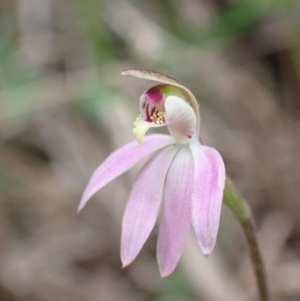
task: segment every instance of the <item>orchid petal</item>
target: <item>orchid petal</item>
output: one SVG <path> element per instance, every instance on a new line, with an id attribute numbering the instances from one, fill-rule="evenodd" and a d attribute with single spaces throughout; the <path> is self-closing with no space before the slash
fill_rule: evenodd
<path id="1" fill-rule="evenodd" d="M 174 138 L 178 142 L 184 144 L 189 143 L 196 138 L 196 116 L 191 106 L 187 104 L 184 100 L 176 96 L 168 96 L 165 102 L 165 119 L 170 133 Z"/>
<path id="2" fill-rule="evenodd" d="M 164 185 L 166 176 L 171 163 L 174 157 L 178 151 L 180 147 L 169 146 L 159 152 L 148 160 L 139 173 L 136 179 L 127 204 L 123 218 L 121 245 L 121 259 L 124 267 L 129 264 L 135 259 L 151 232 L 155 224 L 157 217 L 163 193 Z"/>
<path id="3" fill-rule="evenodd" d="M 148 130 L 149 128 L 154 127 L 155 127 L 155 124 L 149 122 L 143 121 L 145 120 L 141 120 L 137 122 L 136 127 L 134 127 L 133 132 L 138 143 L 141 144 L 143 143 L 143 141 L 145 134 Z"/>
<path id="4" fill-rule="evenodd" d="M 188 89 L 185 87 L 176 80 L 173 78 L 167 75 L 159 73 L 154 71 L 143 69 L 126 69 L 121 72 L 122 75 L 127 75 L 143 79 L 145 79 L 160 82 L 166 84 L 177 86 L 184 89 Z"/>
<path id="5" fill-rule="evenodd" d="M 78 212 L 82 209 L 91 197 L 100 189 L 108 183 L 132 167 L 141 160 L 152 153 L 164 147 L 173 143 L 173 139 L 167 135 L 156 134 L 147 136 L 143 144 L 139 144 L 135 141 L 127 144 L 113 153 L 96 169 L 91 178 L 84 192 L 80 203 L 78 208 Z"/>
<path id="6" fill-rule="evenodd" d="M 194 185 L 194 190 L 192 200 L 192 222 L 194 231 L 199 245 L 204 255 L 209 255 L 212 251 L 215 245 L 219 226 L 220 217 L 223 193 L 225 182 L 225 169 L 223 161 L 219 153 L 214 149 L 209 147 L 203 146 L 198 142 L 197 142 L 190 145 L 193 155 L 195 164 Z"/>
<path id="7" fill-rule="evenodd" d="M 169 170 L 167 177 L 165 191 L 165 198 L 160 220 L 157 248 L 157 259 L 162 277 L 167 276 L 173 272 L 179 260 L 191 223 L 191 198 L 193 190 L 193 172 L 194 174 L 193 158 L 188 145 L 187 147 L 181 146 L 181 149 L 174 159 Z"/>

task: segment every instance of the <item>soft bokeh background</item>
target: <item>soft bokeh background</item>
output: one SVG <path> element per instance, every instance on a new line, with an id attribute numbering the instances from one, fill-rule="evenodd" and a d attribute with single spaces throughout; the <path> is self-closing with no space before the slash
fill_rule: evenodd
<path id="1" fill-rule="evenodd" d="M 139 257 L 127 269 L 122 269 L 119 254 L 122 213 L 137 169 L 132 170 L 110 184 L 97 194 L 79 216 L 76 211 L 81 194 L 93 170 L 112 150 L 133 139 L 132 124 L 137 114 L 139 95 L 153 83 L 119 76 L 123 68 L 147 68 L 171 75 L 185 84 L 194 92 L 201 106 L 203 142 L 219 150 L 225 161 L 228 172 L 245 198 L 250 202 L 258 222 L 259 236 L 275 300 L 300 301 L 300 38 L 300 1 L 286 0 L 121 0 L 0 0 L 0 278 L 0 301 L 129 301 L 142 300 L 161 301 L 200 300 L 217 301 L 221 300 L 244 301 L 257 300 L 257 292 L 244 236 L 234 216 L 224 206 L 217 247 L 209 260 L 203 258 L 192 237 L 188 241 L 181 262 L 175 272 L 165 280 L 160 278 L 155 258 L 156 228 Z"/>

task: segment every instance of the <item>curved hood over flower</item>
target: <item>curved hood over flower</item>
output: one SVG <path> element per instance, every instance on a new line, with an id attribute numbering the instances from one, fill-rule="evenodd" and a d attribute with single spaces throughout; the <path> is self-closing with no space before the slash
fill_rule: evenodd
<path id="1" fill-rule="evenodd" d="M 129 143 L 113 153 L 98 167 L 92 176 L 83 194 L 78 210 L 82 209 L 90 198 L 102 187 L 146 157 L 150 157 L 138 174 L 135 181 L 123 216 L 121 246 L 121 258 L 124 266 L 130 264 L 137 256 L 155 225 L 161 207 L 157 248 L 157 259 L 162 277 L 167 276 L 173 272 L 180 258 L 191 224 L 198 243 L 204 255 L 208 256 L 214 248 L 218 231 L 223 193 L 225 181 L 225 170 L 223 160 L 216 150 L 200 143 L 200 117 L 198 104 L 193 94 L 184 86 L 175 80 L 165 75 L 148 70 L 134 69 L 123 70 L 122 74 L 145 79 L 157 81 L 163 83 L 149 89 L 141 95 L 139 104 L 140 114 L 134 122 L 133 132 L 137 141 Z M 144 136 L 149 128 L 167 126 L 170 135 L 155 134 Z"/>

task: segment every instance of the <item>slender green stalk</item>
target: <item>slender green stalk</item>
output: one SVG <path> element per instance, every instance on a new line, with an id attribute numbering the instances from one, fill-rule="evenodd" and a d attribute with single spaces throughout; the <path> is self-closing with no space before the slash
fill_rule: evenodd
<path id="1" fill-rule="evenodd" d="M 224 193 L 224 202 L 232 211 L 236 216 L 240 222 L 244 231 L 250 250 L 250 254 L 256 278 L 261 301 L 271 301 L 270 291 L 269 293 L 268 283 L 263 260 L 259 247 L 258 240 L 256 234 L 256 227 L 254 218 L 251 210 L 247 203 L 241 197 L 229 179 L 227 178 Z"/>

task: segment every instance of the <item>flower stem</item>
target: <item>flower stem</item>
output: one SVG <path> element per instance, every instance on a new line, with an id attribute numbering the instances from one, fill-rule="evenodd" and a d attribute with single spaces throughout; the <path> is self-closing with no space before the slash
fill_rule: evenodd
<path id="1" fill-rule="evenodd" d="M 251 258 L 256 278 L 261 301 L 271 301 L 271 297 L 269 291 L 265 269 L 263 259 L 259 248 L 258 241 L 256 234 L 256 227 L 254 218 L 251 210 L 247 203 L 241 197 L 230 180 L 227 178 L 224 191 L 224 203 L 229 207 L 239 220 L 243 229 L 249 246 Z"/>

